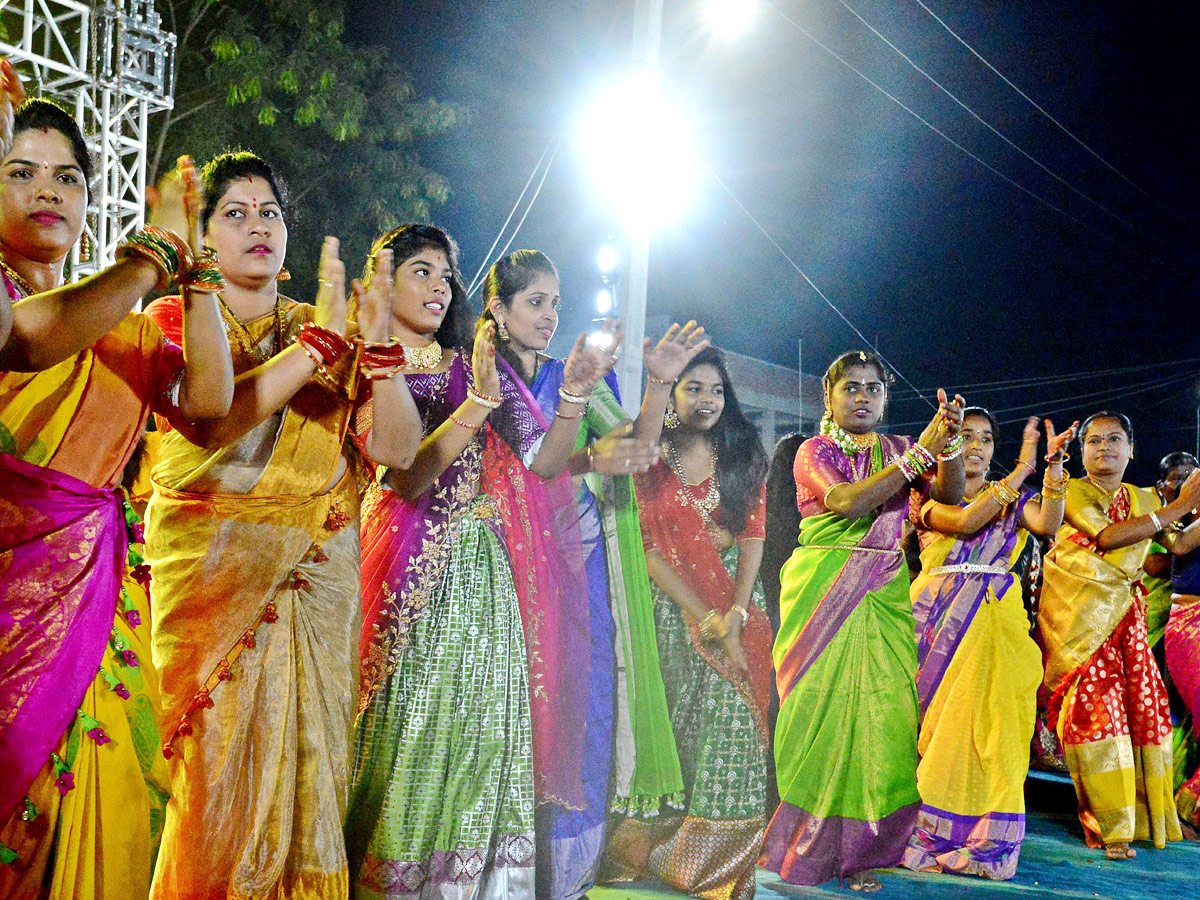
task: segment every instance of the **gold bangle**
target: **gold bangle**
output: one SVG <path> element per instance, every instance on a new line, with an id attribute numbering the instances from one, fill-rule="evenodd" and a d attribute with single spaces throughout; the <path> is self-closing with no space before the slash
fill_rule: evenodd
<path id="1" fill-rule="evenodd" d="M 468 388 L 467 393 L 468 399 L 480 406 L 490 410 L 498 408 L 503 404 L 503 397 L 493 397 L 479 392 L 472 388 Z"/>
<path id="2" fill-rule="evenodd" d="M 565 415 L 557 409 L 555 411 L 555 417 L 567 420 L 577 420 L 582 418 L 584 414 L 582 410 L 578 415 Z"/>
<path id="3" fill-rule="evenodd" d="M 997 481 L 992 483 L 990 490 L 991 495 L 1004 507 L 1007 507 L 1019 498 L 1019 492 L 1002 481 Z"/>
<path id="4" fill-rule="evenodd" d="M 647 376 L 649 383 L 659 384 L 670 387 L 676 383 L 672 380 L 661 379 L 649 374 Z"/>

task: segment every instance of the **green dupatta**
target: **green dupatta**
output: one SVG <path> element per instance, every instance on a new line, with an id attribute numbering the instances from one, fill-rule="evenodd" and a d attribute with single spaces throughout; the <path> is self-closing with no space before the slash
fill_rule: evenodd
<path id="1" fill-rule="evenodd" d="M 681 806 L 683 798 L 683 780 L 672 727 L 669 719 L 659 659 L 653 605 L 632 478 L 628 476 L 606 476 L 593 473 L 586 476 L 587 484 L 597 498 L 606 548 L 610 604 L 615 623 L 616 677 L 615 755 L 613 772 L 614 796 L 611 810 L 620 814 L 653 817 L 663 804 Z M 591 438 L 601 436 L 628 419 L 609 386 L 601 380 L 592 395 L 580 431 L 577 448 L 585 446 Z"/>

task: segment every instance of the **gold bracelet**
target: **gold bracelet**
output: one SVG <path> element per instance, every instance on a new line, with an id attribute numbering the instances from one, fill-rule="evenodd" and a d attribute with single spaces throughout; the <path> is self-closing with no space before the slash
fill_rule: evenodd
<path id="1" fill-rule="evenodd" d="M 652 375 L 648 375 L 647 378 L 650 383 L 658 384 L 670 387 L 676 383 L 672 380 L 669 380 L 658 378 Z"/>
<path id="2" fill-rule="evenodd" d="M 1019 498 L 1019 492 L 1012 488 L 1002 481 L 997 481 L 992 483 L 990 489 L 990 493 L 1003 507 L 1007 507 Z"/>
<path id="3" fill-rule="evenodd" d="M 564 414 L 556 408 L 554 415 L 557 418 L 568 420 L 577 420 L 582 418 L 584 414 L 583 410 L 578 415 L 566 415 Z"/>

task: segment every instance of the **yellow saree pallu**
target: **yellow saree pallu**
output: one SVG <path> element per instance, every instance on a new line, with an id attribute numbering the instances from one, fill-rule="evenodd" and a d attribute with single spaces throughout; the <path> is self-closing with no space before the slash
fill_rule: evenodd
<path id="1" fill-rule="evenodd" d="M 1049 715 L 1059 734 L 1078 797 L 1080 818 L 1089 846 L 1150 839 L 1159 847 L 1182 838 L 1173 797 L 1172 737 L 1166 691 L 1149 646 L 1140 578 L 1151 541 L 1105 552 L 1096 545 L 1096 537 L 1108 524 L 1138 517 L 1159 507 L 1160 501 L 1152 491 L 1123 485 L 1112 497 L 1086 480 L 1070 481 L 1064 521 L 1047 558 L 1038 619 L 1045 659 L 1045 685 L 1051 696 Z"/>
<path id="2" fill-rule="evenodd" d="M 0 785 L 5 799 L 0 812 L 0 896 L 7 898 L 87 898 L 91 900 L 134 900 L 146 897 L 166 800 L 166 766 L 156 750 L 159 697 L 149 651 L 149 607 L 140 576 L 136 517 L 125 511 L 116 488 L 151 411 L 167 409 L 165 394 L 182 367 L 182 356 L 144 316 L 133 314 L 92 347 L 47 370 L 34 373 L 0 373 Z"/>
<path id="3" fill-rule="evenodd" d="M 342 462 L 355 385 L 356 360 L 347 357 L 331 375 L 300 390 L 286 407 L 225 449 L 210 451 L 192 445 L 175 432 L 166 433 L 152 473 L 154 492 L 147 511 L 147 545 L 155 613 L 152 650 L 161 673 L 164 706 L 163 753 L 168 756 L 172 790 L 151 896 L 179 900 L 219 898 L 344 898 L 348 893 L 348 873 L 342 830 L 348 792 L 349 743 L 357 695 L 359 622 L 359 492 L 355 465 Z M 247 325 L 254 348 L 274 349 L 271 316 Z M 233 346 L 235 372 L 259 364 L 243 347 Z M 294 334 L 312 308 L 292 305 L 288 331 Z"/>

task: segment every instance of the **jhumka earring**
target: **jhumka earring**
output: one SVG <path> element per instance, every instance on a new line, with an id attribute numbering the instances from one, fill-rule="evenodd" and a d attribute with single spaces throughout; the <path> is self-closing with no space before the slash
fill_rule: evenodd
<path id="1" fill-rule="evenodd" d="M 284 282 L 290 280 L 291 275 L 288 269 L 284 266 L 277 275 L 275 280 L 278 282 Z"/>
<path id="2" fill-rule="evenodd" d="M 510 335 L 505 323 L 502 320 L 496 319 L 498 335 L 501 340 L 506 342 L 510 340 Z"/>
<path id="3" fill-rule="evenodd" d="M 86 262 L 90 260 L 92 253 L 92 243 L 85 228 L 81 236 L 79 244 L 79 261 Z"/>
<path id="4" fill-rule="evenodd" d="M 666 411 L 663 422 L 665 428 L 670 429 L 676 429 L 681 423 L 674 406 L 670 406 Z"/>

